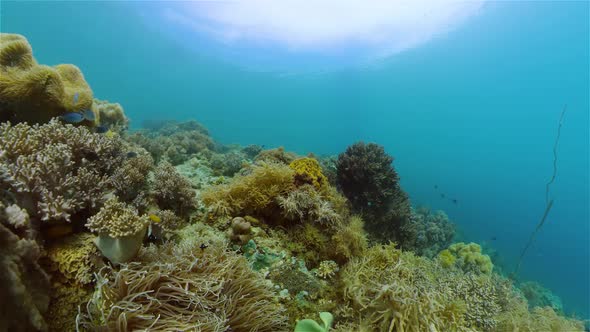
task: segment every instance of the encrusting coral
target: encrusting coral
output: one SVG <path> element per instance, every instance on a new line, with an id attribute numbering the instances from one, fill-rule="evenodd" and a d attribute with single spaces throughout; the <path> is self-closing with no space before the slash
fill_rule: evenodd
<path id="1" fill-rule="evenodd" d="M 520 284 L 518 286 L 523 295 L 527 300 L 529 307 L 529 309 L 533 309 L 535 307 L 551 307 L 554 311 L 559 312 L 563 312 L 563 305 L 561 300 L 558 296 L 554 294 L 548 289 L 544 287 L 540 284 L 536 282 L 532 281 L 528 281 Z"/>
<path id="2" fill-rule="evenodd" d="M 429 257 L 433 257 L 443 249 L 450 245 L 455 234 L 455 229 L 454 225 L 443 211 L 432 212 L 429 208 L 420 207 L 412 211 L 411 218 L 402 224 L 399 230 L 400 231 L 395 237 L 396 242 L 402 249 L 412 251 L 417 254 Z"/>
<path id="3" fill-rule="evenodd" d="M 77 112 L 91 109 L 93 99 L 91 90 L 78 67 L 68 64 L 62 64 L 52 67 L 37 64 L 33 56 L 31 47 L 25 37 L 15 34 L 0 33 L 0 121 L 39 123 L 47 122 L 52 118 L 68 112 Z"/>
<path id="4" fill-rule="evenodd" d="M 327 178 L 323 175 L 322 170 L 317 160 L 313 158 L 306 157 L 293 160 L 289 165 L 295 172 L 295 181 L 297 185 L 305 184 L 309 184 L 313 185 L 316 189 L 320 189 L 324 188 L 327 184 Z"/>
<path id="5" fill-rule="evenodd" d="M 180 330 L 185 331 L 288 331 L 284 310 L 270 287 L 249 267 L 245 258 L 226 250 L 226 244 L 218 240 L 208 241 L 195 233 L 189 237 L 184 237 L 180 243 L 169 243 L 158 247 L 152 246 L 143 250 L 136 263 L 124 264 L 119 271 L 108 268 L 104 269 L 99 275 L 98 287 L 93 297 L 78 318 L 78 328 L 85 330 L 103 329 L 123 331 L 145 330 L 156 331 Z M 198 249 L 203 240 L 210 243 L 206 250 Z"/>

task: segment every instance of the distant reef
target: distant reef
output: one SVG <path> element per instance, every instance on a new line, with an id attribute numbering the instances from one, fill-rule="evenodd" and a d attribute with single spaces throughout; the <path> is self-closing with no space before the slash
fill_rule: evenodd
<path id="1" fill-rule="evenodd" d="M 37 64 L 25 37 L 13 34 L 0 34 L 0 319 L 0 331 L 329 331 L 585 331 L 581 321 L 563 316 L 560 298 L 536 283 L 523 283 L 518 287 L 494 268 L 494 262 L 476 243 L 456 242 L 456 227 L 444 212 L 413 206 L 401 185 L 391 157 L 378 143 L 355 142 L 338 156 L 298 155 L 281 147 L 225 145 L 215 141 L 201 123 L 165 121 L 131 133 L 127 128 L 129 121 L 120 104 L 95 99 L 80 70 L 72 65 L 45 66 Z"/>

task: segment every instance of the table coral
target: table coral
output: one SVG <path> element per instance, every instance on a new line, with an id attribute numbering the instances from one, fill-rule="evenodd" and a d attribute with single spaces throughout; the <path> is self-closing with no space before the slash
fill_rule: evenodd
<path id="1" fill-rule="evenodd" d="M 78 112 L 84 110 L 91 109 L 92 103 L 92 92 L 78 67 L 68 64 L 63 64 L 53 67 L 38 65 L 32 54 L 32 49 L 26 38 L 20 35 L 0 33 L 0 101 L 0 120 L 5 121 L 19 122 L 24 121 L 32 123 L 43 123 L 48 121 L 52 118 L 68 112 Z"/>

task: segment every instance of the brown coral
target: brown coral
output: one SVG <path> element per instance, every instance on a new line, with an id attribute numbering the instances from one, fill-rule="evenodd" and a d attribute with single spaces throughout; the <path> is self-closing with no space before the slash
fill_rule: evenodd
<path id="1" fill-rule="evenodd" d="M 119 238 L 134 235 L 146 227 L 149 222 L 147 216 L 139 216 L 136 210 L 123 202 L 119 202 L 117 198 L 112 198 L 107 201 L 99 212 L 95 215 L 89 218 L 86 225 L 91 231 L 107 235 L 113 238 Z"/>
<path id="2" fill-rule="evenodd" d="M 22 35 L 1 33 L 0 38 L 0 101 L 0 121 L 43 123 L 48 121 L 52 118 L 68 112 L 75 112 L 90 109 L 92 105 L 92 92 L 81 72 L 75 65 L 63 64 L 53 67 L 38 65 L 33 57 L 31 47 L 26 39 Z"/>
<path id="3" fill-rule="evenodd" d="M 109 101 L 103 100 L 94 99 L 93 104 L 93 109 L 98 116 L 97 116 L 99 124 L 108 128 L 115 131 L 119 132 L 128 128 L 129 124 L 129 119 L 125 115 L 122 106 L 118 103 L 110 103 Z"/>

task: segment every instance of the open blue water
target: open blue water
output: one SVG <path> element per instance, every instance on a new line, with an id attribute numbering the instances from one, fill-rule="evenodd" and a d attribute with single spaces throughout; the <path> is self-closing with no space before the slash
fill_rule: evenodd
<path id="1" fill-rule="evenodd" d="M 214 137 L 225 143 L 281 145 L 293 151 L 335 154 L 357 140 L 380 142 L 395 158 L 395 165 L 414 204 L 426 204 L 445 211 L 461 228 L 468 241 L 486 242 L 498 250 L 510 270 L 545 210 L 545 185 L 552 173 L 552 150 L 561 109 L 567 104 L 558 151 L 558 174 L 551 190 L 555 203 L 540 234 L 524 260 L 521 278 L 539 281 L 562 297 L 567 312 L 590 318 L 589 103 L 589 3 L 585 1 L 514 1 L 488 2 L 477 15 L 454 30 L 417 47 L 371 63 L 355 64 L 340 56 L 300 56 L 268 53 L 256 59 L 255 50 L 243 48 L 236 50 L 150 19 L 150 14 L 162 4 L 155 2 L 105 2 L 1 1 L 0 6 L 0 31 L 26 35 L 39 62 L 43 64 L 73 63 L 81 68 L 96 97 L 121 103 L 137 128 L 146 119 L 197 119 L 209 128 Z M 440 197 L 440 192 L 458 200 L 457 206 Z"/>

